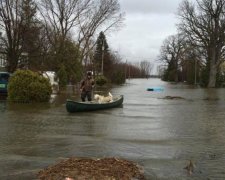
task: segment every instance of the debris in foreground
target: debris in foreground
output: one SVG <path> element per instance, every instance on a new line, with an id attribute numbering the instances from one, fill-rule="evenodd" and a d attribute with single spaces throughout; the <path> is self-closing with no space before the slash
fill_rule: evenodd
<path id="1" fill-rule="evenodd" d="M 142 169 L 136 164 L 130 161 L 122 159 L 114 158 L 93 159 L 91 158 L 77 158 L 73 157 L 62 161 L 57 164 L 40 171 L 38 175 L 39 180 L 56 180 L 54 179 L 61 180 L 134 180 L 132 179 L 139 180 L 145 180 Z"/>
<path id="2" fill-rule="evenodd" d="M 191 161 L 193 160 L 189 160 L 189 162 L 187 166 L 183 168 L 186 169 L 189 175 L 192 175 L 194 170 L 194 163 Z"/>

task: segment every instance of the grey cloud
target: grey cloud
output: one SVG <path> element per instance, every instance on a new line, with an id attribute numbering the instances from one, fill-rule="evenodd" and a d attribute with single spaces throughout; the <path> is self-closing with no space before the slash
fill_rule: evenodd
<path id="1" fill-rule="evenodd" d="M 147 59 L 154 63 L 158 56 L 160 51 L 160 48 L 162 44 L 164 39 L 168 37 L 169 35 L 176 34 L 177 30 L 175 25 L 178 23 L 178 19 L 175 13 L 177 12 L 179 5 L 183 0 L 119 0 L 121 6 L 121 10 L 126 13 L 125 22 L 125 26 L 121 30 L 116 33 L 111 35 L 108 39 L 111 49 L 119 53 L 125 62 L 125 60 L 130 62 L 141 61 L 139 60 Z M 190 1 L 196 1 L 192 0 Z"/>
<path id="2" fill-rule="evenodd" d="M 120 0 L 120 2 L 122 10 L 129 14 L 131 13 L 152 14 L 165 14 L 176 13 L 179 5 L 182 1 L 183 0 Z"/>

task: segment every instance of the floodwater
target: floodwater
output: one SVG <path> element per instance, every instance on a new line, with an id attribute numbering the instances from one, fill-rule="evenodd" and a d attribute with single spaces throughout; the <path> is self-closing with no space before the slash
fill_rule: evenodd
<path id="1" fill-rule="evenodd" d="M 134 161 L 143 167 L 147 179 L 166 179 L 176 180 L 197 179 L 209 180 L 225 179 L 225 89 L 203 89 L 182 84 L 171 84 L 163 82 L 158 79 L 135 79 L 127 81 L 126 85 L 113 87 L 109 90 L 113 95 L 124 94 L 124 100 L 123 107 L 86 113 L 80 113 L 70 114 L 66 112 L 65 103 L 66 98 L 71 97 L 75 99 L 79 98 L 77 95 L 70 92 L 55 97 L 51 104 L 11 104 L 4 100 L 0 101 L 0 180 L 6 179 L 13 180 L 36 179 L 36 175 L 38 171 L 63 159 L 74 156 L 81 157 L 119 157 Z M 190 159 L 194 162 L 194 170 L 193 174 L 189 174 L 184 168 Z M 160 87 L 164 89 L 163 91 L 145 91 L 150 87 Z M 169 99 L 165 99 L 166 96 L 178 96 L 182 98 Z M 108 91 L 103 89 L 104 92 Z"/>

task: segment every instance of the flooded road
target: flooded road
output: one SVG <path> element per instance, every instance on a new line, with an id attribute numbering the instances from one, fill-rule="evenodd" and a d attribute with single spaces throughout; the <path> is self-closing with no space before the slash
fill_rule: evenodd
<path id="1" fill-rule="evenodd" d="M 120 94 L 124 94 L 124 100 L 123 107 L 86 113 L 80 113 L 70 114 L 66 112 L 65 105 L 66 98 L 72 96 L 76 99 L 80 98 L 72 94 L 68 94 L 57 97 L 52 104 L 10 104 L 5 101 L 0 101 L 0 180 L 9 179 L 36 179 L 36 175 L 39 170 L 56 163 L 65 158 L 74 156 L 83 157 L 119 157 L 134 161 L 141 165 L 144 169 L 147 179 L 179 179 L 209 179 L 214 180 L 221 179 L 225 179 L 225 89 L 203 89 L 190 86 L 163 82 L 158 79 L 135 79 L 133 80 L 128 80 L 126 85 L 113 87 L 110 91 L 113 95 Z M 183 167 L 187 166 L 188 160 L 194 161 L 194 171 L 190 176 Z M 145 91 L 150 87 L 162 87 L 164 91 Z M 166 99 L 165 96 L 177 96 L 180 98 Z"/>

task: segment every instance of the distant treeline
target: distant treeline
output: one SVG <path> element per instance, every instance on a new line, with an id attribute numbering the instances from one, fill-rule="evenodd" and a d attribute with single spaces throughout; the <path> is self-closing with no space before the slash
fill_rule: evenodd
<path id="1" fill-rule="evenodd" d="M 224 65 L 225 57 L 225 5 L 224 0 L 199 0 L 195 2 L 189 0 L 185 0 L 179 5 L 178 14 L 179 22 L 177 27 L 179 33 L 171 36 L 165 39 L 161 48 L 160 55 L 158 59 L 162 65 L 158 70 L 164 81 L 173 81 L 177 82 L 181 81 L 185 81 L 192 85 L 197 83 L 205 87 L 220 87 L 224 85 L 225 79 L 225 63 Z"/>

